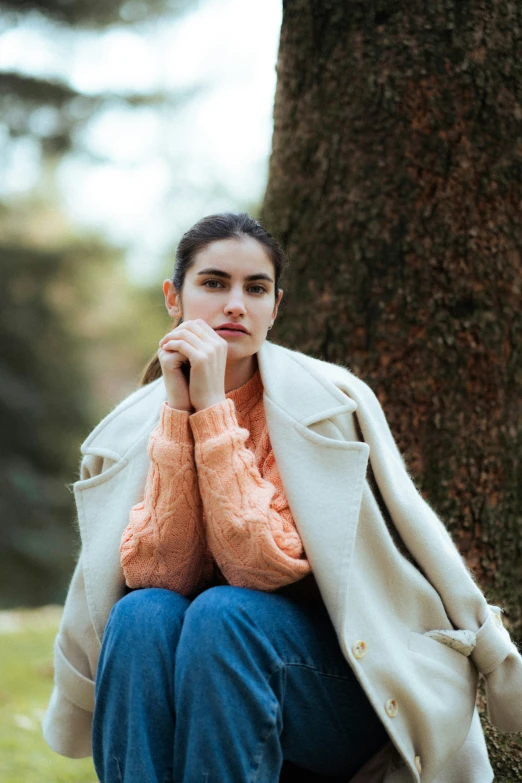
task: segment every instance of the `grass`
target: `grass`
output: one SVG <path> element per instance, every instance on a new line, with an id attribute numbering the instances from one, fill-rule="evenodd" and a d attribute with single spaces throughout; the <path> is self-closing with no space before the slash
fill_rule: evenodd
<path id="1" fill-rule="evenodd" d="M 75 760 L 62 757 L 52 751 L 42 737 L 41 723 L 53 686 L 52 648 L 60 617 L 60 607 L 45 607 L 40 610 L 21 610 L 10 612 L 0 612 L 0 780 L 4 783 L 96 783 L 96 776 L 91 758 Z"/>

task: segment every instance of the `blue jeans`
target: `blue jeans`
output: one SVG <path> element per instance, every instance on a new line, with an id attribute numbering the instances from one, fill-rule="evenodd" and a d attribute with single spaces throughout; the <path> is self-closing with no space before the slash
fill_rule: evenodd
<path id="1" fill-rule="evenodd" d="M 192 600 L 166 589 L 150 588 L 131 591 L 113 606 L 104 634 L 96 681 L 93 733 L 93 756 L 99 783 L 278 783 L 284 758 L 303 768 L 327 775 L 348 778 L 389 739 L 344 656 L 323 602 L 308 603 L 281 595 L 245 588 L 225 585 L 208 588 Z"/>

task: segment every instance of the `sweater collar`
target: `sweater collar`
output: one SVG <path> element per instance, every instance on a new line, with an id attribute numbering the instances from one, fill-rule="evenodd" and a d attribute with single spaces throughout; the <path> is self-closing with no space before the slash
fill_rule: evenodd
<path id="1" fill-rule="evenodd" d="M 258 367 L 253 375 L 242 385 L 226 393 L 225 395 L 227 399 L 231 399 L 234 403 L 236 410 L 241 411 L 246 413 L 263 395 L 263 386 L 259 369 Z"/>

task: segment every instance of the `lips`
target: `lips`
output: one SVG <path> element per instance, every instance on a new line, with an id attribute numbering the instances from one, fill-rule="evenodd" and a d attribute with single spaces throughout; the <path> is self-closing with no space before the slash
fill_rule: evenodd
<path id="1" fill-rule="evenodd" d="M 247 332 L 245 328 L 239 325 L 229 324 L 224 324 L 214 329 L 217 331 L 224 331 L 232 333 L 236 333 L 247 334 Z"/>

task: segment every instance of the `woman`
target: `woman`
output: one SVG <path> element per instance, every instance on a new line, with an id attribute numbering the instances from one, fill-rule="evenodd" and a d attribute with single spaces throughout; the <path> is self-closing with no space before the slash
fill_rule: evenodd
<path id="1" fill-rule="evenodd" d="M 180 241 L 173 280 L 164 281 L 166 307 L 178 324 L 161 339 L 157 356 L 145 375 L 145 384 L 105 418 L 84 442 L 80 481 L 74 485 L 83 544 L 55 645 L 55 686 L 44 724 L 45 738 L 57 752 L 76 757 L 93 753 L 100 781 L 278 781 L 284 759 L 309 770 L 351 781 L 486 783 L 493 778 L 475 705 L 478 672 L 487 676 L 489 717 L 502 731 L 522 730 L 522 660 L 503 625 L 497 607 L 488 607 L 443 526 L 412 484 L 377 400 L 369 388 L 346 369 L 276 345 L 265 339 L 281 304 L 282 251 L 272 237 L 248 215 L 226 214 L 202 218 Z"/>

